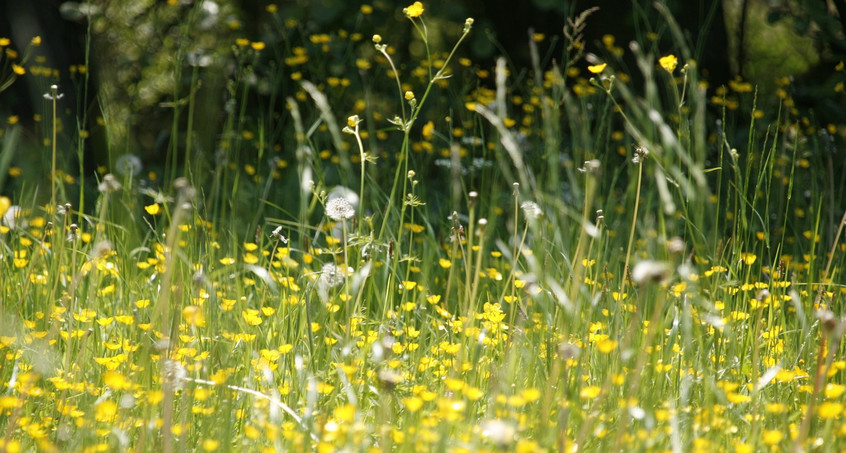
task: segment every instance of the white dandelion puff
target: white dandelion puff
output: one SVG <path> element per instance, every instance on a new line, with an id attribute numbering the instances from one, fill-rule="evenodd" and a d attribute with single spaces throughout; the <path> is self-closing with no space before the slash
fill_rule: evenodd
<path id="1" fill-rule="evenodd" d="M 526 218 L 532 219 L 536 219 L 542 216 L 543 212 L 538 204 L 532 201 L 524 201 L 520 206 Z"/>
<path id="2" fill-rule="evenodd" d="M 335 197 L 328 200 L 325 207 L 326 215 L 331 219 L 337 221 L 341 221 L 352 218 L 355 213 L 355 211 L 351 203 L 344 197 Z"/>
<path id="3" fill-rule="evenodd" d="M 143 164 L 140 158 L 133 154 L 124 154 L 117 159 L 115 163 L 115 170 L 120 174 L 124 176 L 132 175 L 134 177 L 139 175 L 143 168 Z"/>
<path id="4" fill-rule="evenodd" d="M 639 285 L 642 285 L 651 282 L 659 282 L 669 278 L 672 270 L 668 263 L 651 260 L 643 260 L 635 265 L 631 272 L 631 277 L 633 282 Z"/>

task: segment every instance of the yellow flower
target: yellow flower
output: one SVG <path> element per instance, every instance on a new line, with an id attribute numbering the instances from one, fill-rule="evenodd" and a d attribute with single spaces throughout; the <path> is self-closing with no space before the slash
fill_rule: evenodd
<path id="1" fill-rule="evenodd" d="M 424 12 L 424 5 L 418 1 L 404 9 L 404 13 L 405 13 L 407 17 L 412 18 L 420 17 Z"/>
<path id="2" fill-rule="evenodd" d="M 15 74 L 20 75 L 24 75 L 26 72 L 25 68 L 16 64 L 12 64 L 12 69 Z"/>
<path id="3" fill-rule="evenodd" d="M 410 290 L 414 289 L 417 285 L 417 282 L 413 281 L 402 281 L 402 285 L 406 290 Z"/>
<path id="4" fill-rule="evenodd" d="M 844 407 L 842 403 L 836 402 L 822 402 L 818 408 L 818 414 L 820 418 L 825 419 L 833 419 L 839 417 L 842 412 Z"/>
<path id="5" fill-rule="evenodd" d="M 601 391 L 600 387 L 596 386 L 588 386 L 580 390 L 579 394 L 580 398 L 585 399 L 594 399 L 599 395 Z"/>
<path id="6" fill-rule="evenodd" d="M 242 312 L 242 316 L 246 323 L 252 326 L 256 326 L 262 324 L 262 320 L 259 315 L 259 311 L 254 309 L 248 309 L 243 311 Z"/>
<path id="7" fill-rule="evenodd" d="M 599 74 L 603 72 L 607 65 L 607 63 L 603 63 L 601 64 L 588 66 L 588 71 L 594 74 Z"/>
<path id="8" fill-rule="evenodd" d="M 258 261 L 258 256 L 252 253 L 245 253 L 243 257 L 243 261 L 248 264 L 256 264 Z"/>
<path id="9" fill-rule="evenodd" d="M 5 214 L 12 205 L 11 200 L 8 198 L 4 196 L 0 196 L 0 217 L 4 216 Z"/>
<path id="10" fill-rule="evenodd" d="M 659 58 L 659 65 L 665 70 L 671 73 L 674 71 L 678 63 L 677 58 L 672 54 Z"/>
<path id="11" fill-rule="evenodd" d="M 824 392 L 826 399 L 834 399 L 840 397 L 846 390 L 846 386 L 841 385 L 834 383 L 828 383 L 825 388 Z M 0 205 L 0 212 L 2 211 L 2 207 Z"/>
<path id="12" fill-rule="evenodd" d="M 772 446 L 778 444 L 782 440 L 784 436 L 782 432 L 777 430 L 763 430 L 762 437 L 764 444 Z"/>
<path id="13" fill-rule="evenodd" d="M 596 342 L 596 346 L 599 351 L 604 354 L 610 354 L 618 345 L 619 342 L 605 338 Z"/>
<path id="14" fill-rule="evenodd" d="M 731 392 L 726 395 L 729 402 L 733 404 L 742 404 L 751 401 L 751 397 L 742 394 Z"/>
<path id="15" fill-rule="evenodd" d="M 430 121 L 424 125 L 422 130 L 422 134 L 425 140 L 431 140 L 433 136 L 434 128 L 434 122 Z"/>
<path id="16" fill-rule="evenodd" d="M 95 407 L 95 420 L 102 422 L 109 423 L 113 421 L 118 411 L 118 407 L 117 403 L 107 400 L 102 402 Z"/>
<path id="17" fill-rule="evenodd" d="M 752 253 L 745 252 L 740 254 L 740 258 L 743 262 L 743 263 L 747 265 L 751 265 L 755 263 L 757 259 L 757 256 L 753 253 Z"/>
<path id="18" fill-rule="evenodd" d="M 199 306 L 194 305 L 190 305 L 183 308 L 182 312 L 182 316 L 188 325 L 200 327 L 204 327 L 206 323 L 205 317 L 203 311 Z"/>
<path id="19" fill-rule="evenodd" d="M 157 203 L 153 203 L 155 204 L 145 206 L 145 210 L 148 214 L 152 215 L 156 215 L 160 214 L 161 210 L 161 206 Z"/>
<path id="20" fill-rule="evenodd" d="M 752 453 L 753 451 L 752 447 L 747 444 L 740 442 L 736 442 L 734 445 L 735 449 L 735 453 Z"/>
<path id="21" fill-rule="evenodd" d="M 114 371 L 107 371 L 104 375 L 104 383 L 109 387 L 116 390 L 120 390 L 131 389 L 132 385 L 131 381 L 118 372 Z"/>

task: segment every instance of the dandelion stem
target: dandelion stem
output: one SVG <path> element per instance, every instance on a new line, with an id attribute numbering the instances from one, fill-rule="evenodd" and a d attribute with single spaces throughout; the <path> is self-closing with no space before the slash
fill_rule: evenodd
<path id="1" fill-rule="evenodd" d="M 50 179 L 51 181 L 51 209 L 55 211 L 57 204 L 57 197 L 56 193 L 57 189 L 56 175 L 57 169 L 57 104 L 59 96 L 57 84 L 50 87 L 51 91 L 52 113 L 52 137 L 51 141 L 52 153 L 52 166 Z"/>
<path id="2" fill-rule="evenodd" d="M 636 187 L 635 202 L 633 209 L 632 221 L 628 241 L 624 263 L 623 273 L 621 277 L 620 288 L 620 298 L 624 294 L 626 283 L 628 276 L 629 265 L 636 227 L 641 190 L 642 183 L 643 163 L 642 158 L 638 163 L 638 174 Z"/>

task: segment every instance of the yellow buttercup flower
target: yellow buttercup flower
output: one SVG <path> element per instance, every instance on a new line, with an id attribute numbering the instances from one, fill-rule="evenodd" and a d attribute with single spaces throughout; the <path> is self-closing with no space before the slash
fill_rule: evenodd
<path id="1" fill-rule="evenodd" d="M 157 203 L 153 203 L 155 204 L 145 206 L 144 208 L 147 213 L 151 215 L 157 215 L 161 213 L 161 206 Z"/>
<path id="2" fill-rule="evenodd" d="M 671 73 L 674 71 L 678 63 L 678 59 L 672 54 L 659 58 L 659 65 L 665 70 Z"/>
<path id="3" fill-rule="evenodd" d="M 4 216 L 8 210 L 12 205 L 11 200 L 8 198 L 4 196 L 0 196 L 0 217 Z"/>
<path id="4" fill-rule="evenodd" d="M 404 9 L 404 12 L 407 17 L 412 18 L 420 17 L 425 11 L 423 4 L 418 1 Z"/>
<path id="5" fill-rule="evenodd" d="M 601 64 L 588 66 L 588 71 L 594 74 L 598 74 L 603 72 L 607 65 L 607 63 L 603 63 Z"/>

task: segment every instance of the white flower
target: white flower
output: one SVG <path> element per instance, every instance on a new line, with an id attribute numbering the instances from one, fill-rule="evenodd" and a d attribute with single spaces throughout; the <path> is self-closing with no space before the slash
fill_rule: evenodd
<path id="1" fill-rule="evenodd" d="M 340 221 L 352 218 L 355 214 L 355 210 L 349 201 L 344 197 L 340 196 L 338 197 L 330 198 L 327 202 L 325 208 L 326 214 L 331 220 Z"/>

